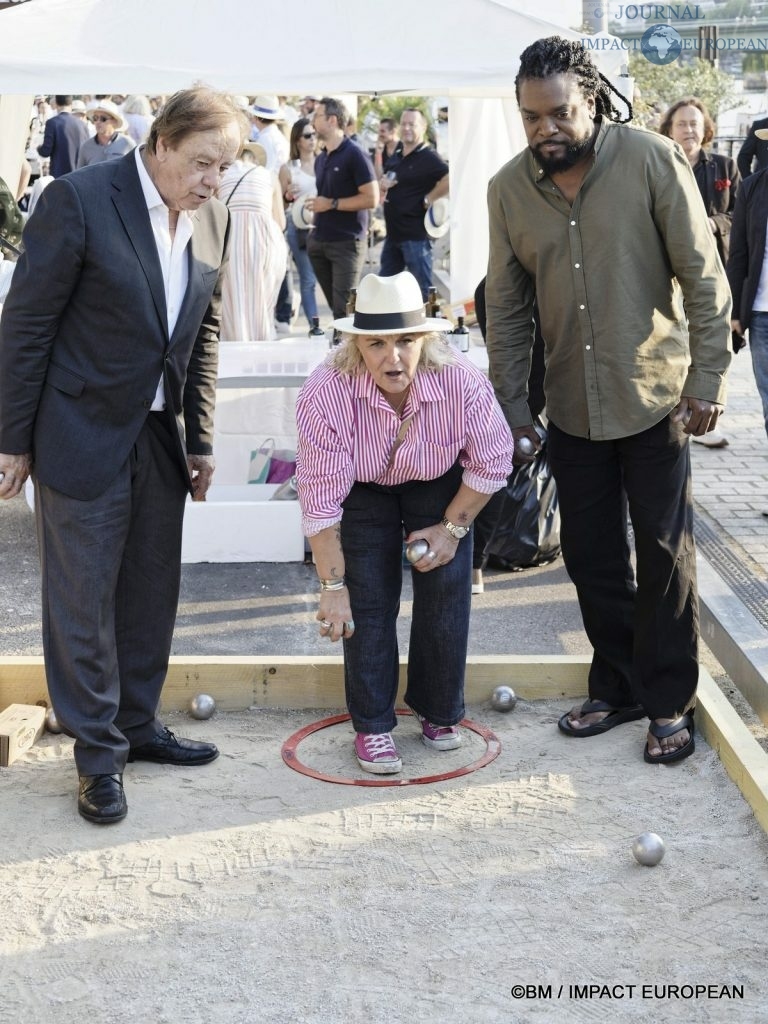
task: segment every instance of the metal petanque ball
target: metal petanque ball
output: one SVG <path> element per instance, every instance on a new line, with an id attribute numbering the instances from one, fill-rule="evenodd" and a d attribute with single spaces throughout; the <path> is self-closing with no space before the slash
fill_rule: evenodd
<path id="1" fill-rule="evenodd" d="M 409 543 L 406 547 L 405 551 L 406 557 L 412 565 L 421 559 L 429 549 L 429 544 L 427 540 L 423 538 L 417 538 Z"/>
<path id="2" fill-rule="evenodd" d="M 214 698 L 207 694 L 199 694 L 190 700 L 189 711 L 193 718 L 200 720 L 207 720 L 213 715 L 216 709 L 216 704 Z"/>
<path id="3" fill-rule="evenodd" d="M 522 436 L 517 442 L 517 448 L 520 453 L 524 455 L 532 455 L 535 450 L 535 446 L 532 440 L 526 436 Z"/>
<path id="4" fill-rule="evenodd" d="M 502 685 L 495 688 L 491 697 L 491 704 L 494 710 L 501 712 L 507 712 L 512 710 L 515 706 L 517 702 L 517 697 L 513 689 L 510 687 Z"/>
<path id="5" fill-rule="evenodd" d="M 45 725 L 48 732 L 56 734 L 60 734 L 62 730 L 54 711 L 53 707 L 49 707 L 46 712 L 45 719 Z"/>
<path id="6" fill-rule="evenodd" d="M 632 853 L 639 864 L 646 866 L 654 866 L 660 863 L 665 853 L 665 845 L 663 840 L 656 833 L 650 832 L 644 832 L 635 838 L 632 844 Z"/>

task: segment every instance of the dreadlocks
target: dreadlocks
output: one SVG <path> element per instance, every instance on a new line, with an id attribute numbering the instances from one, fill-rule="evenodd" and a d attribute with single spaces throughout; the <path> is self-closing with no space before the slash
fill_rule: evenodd
<path id="1" fill-rule="evenodd" d="M 556 35 L 538 40 L 525 49 L 521 55 L 520 69 L 515 80 L 516 94 L 519 102 L 519 89 L 521 81 L 531 79 L 545 79 L 555 75 L 573 73 L 585 97 L 594 95 L 596 114 L 606 116 L 608 120 L 624 123 L 632 119 L 632 107 L 630 101 L 617 90 L 598 70 L 581 42 L 566 40 Z M 622 119 L 619 111 L 612 102 L 612 92 L 627 106 L 628 116 Z"/>

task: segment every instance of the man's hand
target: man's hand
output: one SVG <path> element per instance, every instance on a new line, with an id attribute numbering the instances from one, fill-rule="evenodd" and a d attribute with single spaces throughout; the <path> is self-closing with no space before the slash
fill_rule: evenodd
<path id="1" fill-rule="evenodd" d="M 205 501 L 207 492 L 210 486 L 215 468 L 215 461 L 212 455 L 187 455 L 187 462 L 192 483 L 192 500 L 196 502 Z"/>
<path id="2" fill-rule="evenodd" d="M 514 446 L 513 457 L 513 465 L 518 466 L 528 464 L 532 462 L 536 454 L 541 448 L 541 438 L 532 423 L 531 424 L 526 426 L 514 428 L 512 431 Z M 528 445 L 524 443 L 521 447 L 521 442 L 524 437 L 531 443 L 530 451 Z"/>
<path id="3" fill-rule="evenodd" d="M 8 499 L 18 495 L 31 471 L 32 463 L 32 458 L 30 453 L 19 455 L 0 454 L 0 499 Z"/>
<path id="4" fill-rule="evenodd" d="M 305 208 L 315 214 L 325 213 L 332 209 L 332 199 L 328 197 L 319 196 L 309 197 L 305 202 Z"/>
<path id="5" fill-rule="evenodd" d="M 682 396 L 678 404 L 670 414 L 671 422 L 684 422 L 684 433 L 691 435 L 700 436 L 715 429 L 720 415 L 725 410 L 722 405 L 685 396 Z"/>

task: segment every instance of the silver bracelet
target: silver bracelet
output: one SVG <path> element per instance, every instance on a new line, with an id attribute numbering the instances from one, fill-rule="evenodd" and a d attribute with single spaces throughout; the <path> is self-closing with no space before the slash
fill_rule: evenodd
<path id="1" fill-rule="evenodd" d="M 319 580 L 321 591 L 337 591 L 342 589 L 346 586 L 344 578 L 340 578 L 327 580 L 322 578 Z"/>

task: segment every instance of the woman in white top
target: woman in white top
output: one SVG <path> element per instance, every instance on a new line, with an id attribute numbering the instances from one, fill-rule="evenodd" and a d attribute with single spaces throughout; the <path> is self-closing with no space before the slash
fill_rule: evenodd
<path id="1" fill-rule="evenodd" d="M 222 283 L 222 306 L 221 341 L 267 341 L 275 338 L 274 311 L 278 293 L 286 271 L 287 254 L 283 234 L 285 218 L 277 176 L 264 166 L 265 156 L 262 145 L 248 142 L 239 158 L 225 173 L 218 188 L 218 198 L 228 206 L 231 216 L 231 230 L 229 260 Z"/>
<path id="2" fill-rule="evenodd" d="M 309 118 L 301 117 L 292 125 L 290 138 L 289 162 L 281 167 L 279 174 L 283 197 L 288 206 L 303 197 L 317 195 L 314 167 L 316 148 L 316 133 Z M 286 237 L 299 274 L 300 289 L 302 308 L 311 328 L 312 318 L 317 316 L 317 304 L 315 294 L 316 278 L 306 248 L 306 242 L 309 232 L 309 225 L 305 228 L 298 228 L 293 217 L 288 215 Z"/>

